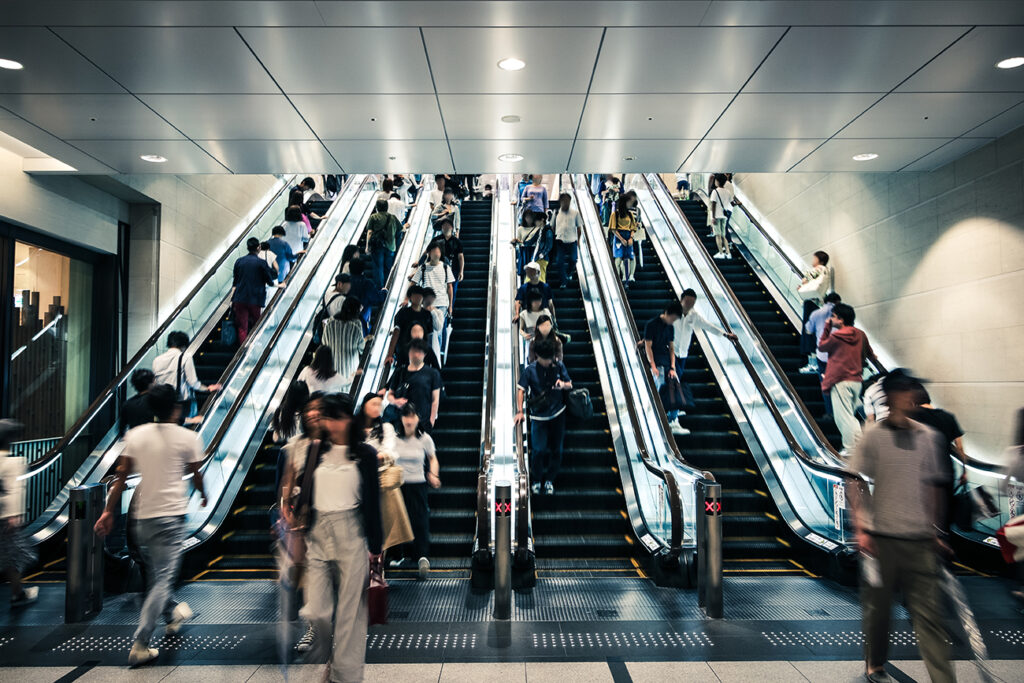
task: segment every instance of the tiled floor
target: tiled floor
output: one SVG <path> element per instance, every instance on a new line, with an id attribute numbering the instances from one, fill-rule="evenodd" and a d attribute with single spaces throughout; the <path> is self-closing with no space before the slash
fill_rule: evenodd
<path id="1" fill-rule="evenodd" d="M 701 681 L 729 683 L 842 683 L 863 681 L 861 661 L 790 662 L 786 661 L 745 662 L 527 662 L 523 663 L 369 664 L 366 670 L 365 683 L 479 683 L 484 680 L 504 683 L 673 683 L 677 681 Z M 155 667 L 133 670 L 117 667 L 45 667 L 0 669 L 0 680 L 21 683 L 81 682 L 128 683 L 173 683 L 188 681 L 207 683 L 322 683 L 324 670 L 321 666 L 297 665 L 284 668 L 271 665 Z M 989 663 L 991 673 L 1004 683 L 1024 682 L 1024 660 L 998 660 Z M 891 673 L 897 681 L 929 681 L 923 665 L 920 661 L 895 661 Z M 959 683 L 972 683 L 984 681 L 970 662 L 957 662 L 957 675 Z"/>

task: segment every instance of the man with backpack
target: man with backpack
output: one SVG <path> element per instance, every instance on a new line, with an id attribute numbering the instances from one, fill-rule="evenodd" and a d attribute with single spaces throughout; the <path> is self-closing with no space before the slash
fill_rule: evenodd
<path id="1" fill-rule="evenodd" d="M 450 218 L 442 218 L 438 227 L 442 234 L 438 239 L 443 245 L 443 257 L 449 265 L 455 279 L 452 286 L 452 299 L 453 303 L 459 284 L 463 278 L 465 260 L 463 251 L 463 247 L 459 238 L 455 236 L 454 224 Z"/>
<path id="2" fill-rule="evenodd" d="M 531 449 L 531 490 L 536 496 L 543 492 L 548 495 L 554 493 L 554 481 L 559 474 L 562 457 L 566 415 L 565 393 L 573 387 L 565 365 L 560 361 L 555 360 L 556 346 L 554 340 L 546 339 L 535 344 L 537 360 L 526 366 L 520 375 L 516 400 L 517 412 L 514 418 L 515 425 L 525 420 L 524 407 L 529 412 Z"/>
<path id="3" fill-rule="evenodd" d="M 452 304 L 454 293 L 455 275 L 449 263 L 443 259 L 444 244 L 442 240 L 434 240 L 428 247 L 425 260 L 413 271 L 411 281 L 423 288 L 431 288 L 436 296 L 433 307 L 446 317 L 452 317 Z"/>
<path id="4" fill-rule="evenodd" d="M 394 262 L 396 247 L 396 238 L 402 227 L 398 220 L 389 211 L 388 201 L 384 199 L 378 199 L 375 206 L 375 212 L 370 216 L 367 226 L 367 244 L 370 258 L 373 265 L 373 275 L 375 282 L 383 285 L 387 280 Z"/>

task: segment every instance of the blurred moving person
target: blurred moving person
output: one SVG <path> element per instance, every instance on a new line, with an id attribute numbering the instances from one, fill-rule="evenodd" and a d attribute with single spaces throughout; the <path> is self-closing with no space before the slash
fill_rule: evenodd
<path id="1" fill-rule="evenodd" d="M 11 442 L 23 430 L 22 424 L 13 420 L 0 420 L 0 567 L 11 586 L 10 607 L 15 608 L 27 606 L 37 600 L 39 590 L 36 586 L 24 587 L 22 583 L 22 573 L 37 560 L 36 555 L 22 529 L 25 499 L 24 494 L 25 484 L 19 479 L 26 471 L 26 458 L 11 455 Z"/>

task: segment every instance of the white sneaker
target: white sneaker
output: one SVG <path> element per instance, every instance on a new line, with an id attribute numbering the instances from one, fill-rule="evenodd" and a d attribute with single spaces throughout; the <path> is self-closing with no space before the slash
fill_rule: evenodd
<path id="1" fill-rule="evenodd" d="M 193 618 L 194 614 L 187 603 L 182 602 L 177 604 L 172 613 L 172 621 L 166 625 L 165 632 L 171 635 L 177 634 L 185 623 Z"/>
<path id="2" fill-rule="evenodd" d="M 541 489 L 541 485 L 539 482 L 531 485 L 531 491 L 533 495 L 540 495 Z"/>
<path id="3" fill-rule="evenodd" d="M 38 598 L 39 588 L 36 586 L 24 587 L 22 594 L 18 597 L 11 599 L 11 607 L 22 607 L 34 603 Z"/>
<path id="4" fill-rule="evenodd" d="M 158 657 L 159 653 L 157 649 L 148 647 L 140 642 L 136 641 L 131 648 L 129 655 L 129 665 L 132 669 L 152 661 Z"/>
<path id="5" fill-rule="evenodd" d="M 727 256 L 722 252 L 720 251 L 713 255 L 714 260 L 715 259 L 720 260 L 727 258 Z"/>
<path id="6" fill-rule="evenodd" d="M 418 561 L 418 575 L 420 579 L 425 579 L 428 577 L 430 569 L 430 563 L 427 557 L 421 557 Z"/>
<path id="7" fill-rule="evenodd" d="M 691 434 L 691 431 L 688 429 L 683 427 L 676 422 L 673 421 L 670 426 L 671 431 L 673 435 L 680 436 L 685 436 Z"/>
<path id="8" fill-rule="evenodd" d="M 306 653 L 311 649 L 315 638 L 315 633 L 312 625 L 309 625 L 305 633 L 300 638 L 296 644 L 295 647 L 296 652 L 301 653 Z"/>
<path id="9" fill-rule="evenodd" d="M 818 369 L 810 364 L 807 364 L 798 370 L 799 374 L 813 375 L 818 373 Z"/>

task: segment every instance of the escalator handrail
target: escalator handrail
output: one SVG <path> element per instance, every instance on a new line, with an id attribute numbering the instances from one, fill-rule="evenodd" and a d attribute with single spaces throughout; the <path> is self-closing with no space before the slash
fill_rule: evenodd
<path id="1" fill-rule="evenodd" d="M 516 541 L 520 552 L 528 551 L 532 532 L 532 507 L 529 460 L 526 451 L 526 442 L 525 437 L 526 421 L 524 420 L 514 430 L 514 445 L 518 471 L 518 492 L 519 508 L 516 521 L 517 525 Z M 522 343 L 518 337 L 512 345 L 512 405 L 516 407 L 518 384 L 523 365 L 521 353 Z M 513 292 L 517 292 L 519 282 L 516 270 L 512 269 L 509 275 Z M 512 333 L 520 336 L 514 323 Z M 502 210 L 511 210 L 511 206 L 505 206 Z"/>
<path id="2" fill-rule="evenodd" d="M 730 339 L 732 345 L 760 395 L 763 402 L 770 412 L 791 451 L 807 466 L 814 470 L 847 480 L 859 478 L 837 465 L 830 465 L 817 462 L 807 454 L 796 439 L 739 341 Z M 720 325 L 725 329 L 731 328 L 723 311 L 711 293 L 707 283 L 697 268 L 692 256 L 683 244 L 678 234 L 670 229 L 677 247 L 684 257 L 706 298 L 713 309 Z M 767 349 L 732 292 L 728 286 L 723 286 L 724 290 L 731 298 L 738 311 L 747 321 L 755 338 L 755 342 Z M 655 205 L 669 227 L 672 223 L 662 203 L 654 194 L 646 175 L 638 174 L 647 186 Z M 677 205 L 673 201 L 683 225 L 696 237 L 696 232 Z M 771 357 L 770 352 L 764 355 Z"/>
<path id="3" fill-rule="evenodd" d="M 801 278 L 805 277 L 804 270 L 797 264 L 792 259 L 773 237 L 753 215 L 749 210 L 746 205 L 741 202 L 737 202 L 736 206 L 744 213 L 748 220 L 768 243 L 776 253 L 780 255 L 796 276 Z M 878 360 L 866 359 L 874 367 L 876 372 L 880 373 L 884 373 L 888 372 L 884 365 Z M 696 194 L 703 197 L 703 201 L 707 206 L 708 198 L 707 192 L 702 189 L 697 189 Z"/>
<path id="4" fill-rule="evenodd" d="M 310 271 L 290 305 L 281 318 L 281 322 L 267 341 L 264 349 L 242 387 L 238 392 L 238 396 L 244 396 L 249 393 L 256 381 L 260 370 L 271 356 L 279 339 L 288 327 L 286 321 L 290 320 L 297 308 L 303 300 L 317 272 L 331 250 L 326 248 L 319 261 Z M 243 401 L 234 401 L 225 416 L 204 452 L 203 467 L 216 455 L 222 441 L 239 410 Z M 354 199 L 342 221 L 348 220 L 357 203 Z M 364 176 L 361 186 L 366 184 L 371 176 Z"/>
<path id="5" fill-rule="evenodd" d="M 636 405 L 628 382 L 622 382 L 622 386 L 628 418 L 637 437 L 639 460 L 647 470 L 656 477 L 664 481 L 668 490 L 671 520 L 669 550 L 671 554 L 676 555 L 681 551 L 684 534 L 684 520 L 681 495 L 675 475 L 670 469 L 660 467 L 655 463 L 641 435 L 642 431 L 639 418 L 636 413 Z M 600 304 L 608 321 L 618 319 L 614 312 L 609 309 L 611 298 L 605 295 L 606 285 L 599 275 L 596 284 L 600 294 Z M 623 353 L 613 339 L 612 348 L 616 366 L 622 373 L 626 365 L 623 359 Z M 599 245 L 592 245 L 588 232 L 583 230 L 580 236 L 586 240 L 586 247 L 594 260 L 594 256 L 603 246 L 603 242 Z M 582 207 L 577 193 L 581 192 L 570 179 L 570 185 L 577 200 L 577 210 L 582 214 Z M 593 208 L 592 197 L 587 189 L 587 198 Z M 624 292 L 620 290 L 621 300 L 626 300 Z M 622 289 L 621 280 L 617 286 Z M 697 469 L 687 464 L 692 469 Z"/>
<path id="6" fill-rule="evenodd" d="M 67 431 L 58 443 L 41 458 L 31 463 L 32 472 L 38 471 L 51 464 L 97 414 L 110 398 L 127 379 L 153 346 L 157 345 L 171 325 L 188 306 L 192 300 L 233 253 L 258 222 L 262 220 L 281 195 L 289 190 L 292 182 L 297 176 L 293 175 L 290 179 L 284 182 L 281 189 L 271 198 L 260 212 L 228 247 L 206 273 L 141 346 L 134 356 L 129 360 Z"/>
<path id="7" fill-rule="evenodd" d="M 489 484 L 489 474 L 494 452 L 493 431 L 494 409 L 496 401 L 496 363 L 494 341 L 497 337 L 497 285 L 498 281 L 497 266 L 495 255 L 491 254 L 488 276 L 488 287 L 487 326 L 485 332 L 485 345 L 484 354 L 486 370 L 484 403 L 481 428 L 482 438 L 477 479 L 476 535 L 475 550 L 480 551 L 488 549 L 491 541 L 490 515 L 488 502 Z M 500 207 L 501 186 L 495 188 L 492 200 L 490 236 L 492 243 L 496 240 L 498 218 Z"/>

